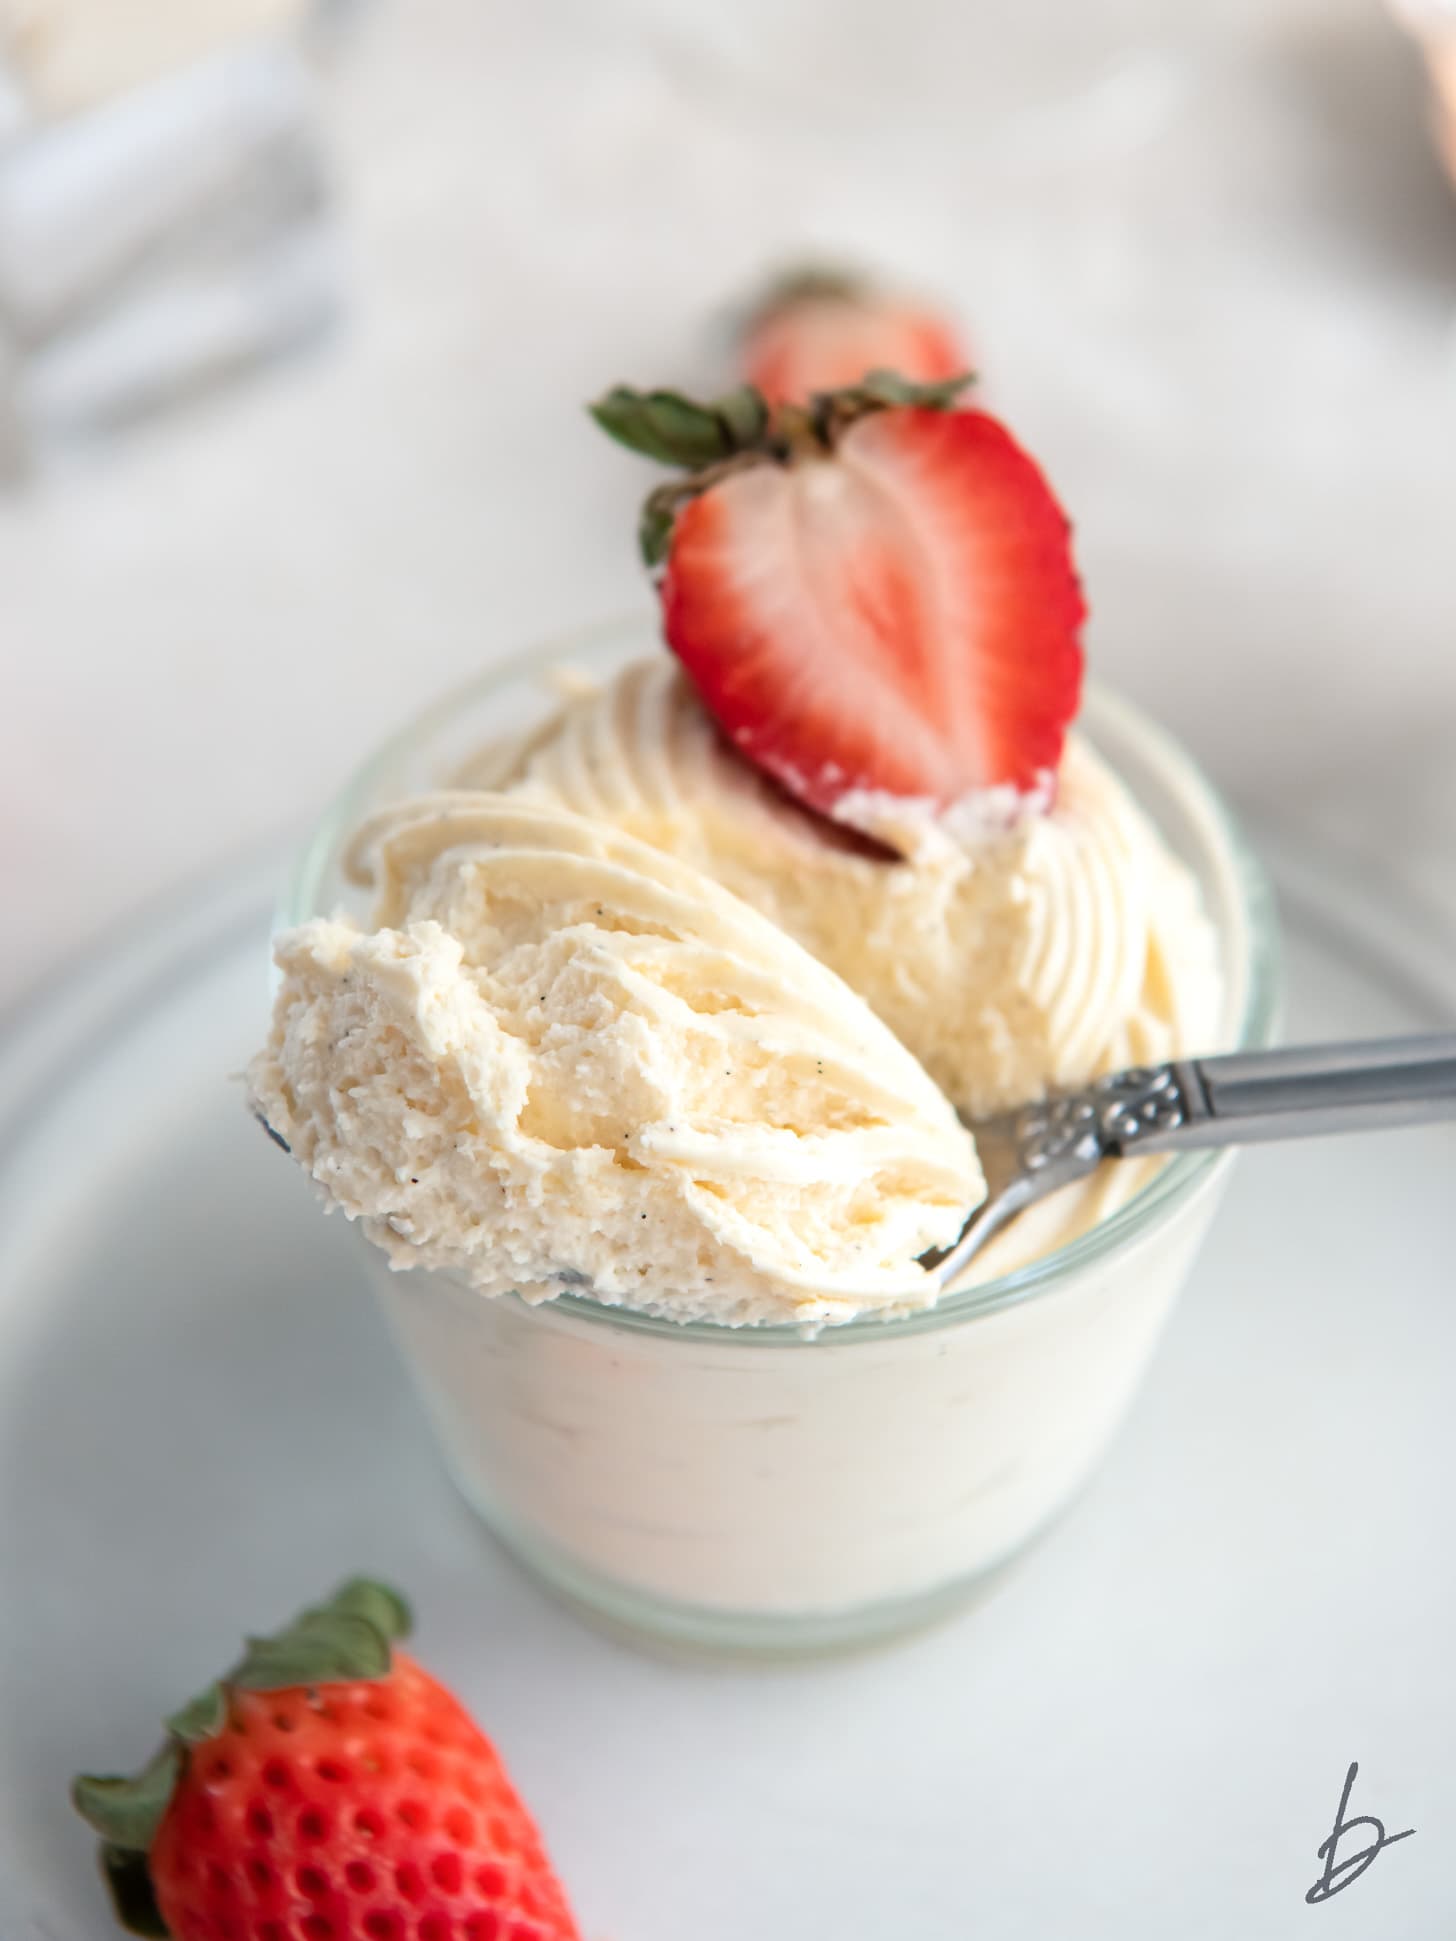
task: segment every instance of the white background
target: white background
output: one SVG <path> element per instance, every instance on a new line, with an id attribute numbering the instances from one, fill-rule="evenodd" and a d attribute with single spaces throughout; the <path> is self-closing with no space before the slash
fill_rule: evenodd
<path id="1" fill-rule="evenodd" d="M 5 912 L 0 1001 L 19 993 L 140 901 L 250 845 L 294 832 L 366 745 L 425 697 L 533 638 L 646 601 L 630 538 L 643 471 L 594 432 L 579 406 L 612 379 L 716 381 L 722 312 L 770 265 L 807 253 L 851 254 L 943 294 L 968 322 L 992 399 L 1043 457 L 1075 516 L 1092 603 L 1092 667 L 1164 715 L 1242 803 L 1362 849 L 1428 898 L 1452 893 L 1456 795 L 1456 208 L 1426 144 L 1418 64 L 1382 12 L 1364 0 L 1100 0 L 1094 5 L 946 0 L 575 0 L 502 8 L 465 0 L 375 6 L 324 87 L 350 256 L 351 322 L 326 350 L 121 442 L 0 510 L 0 864 Z"/>

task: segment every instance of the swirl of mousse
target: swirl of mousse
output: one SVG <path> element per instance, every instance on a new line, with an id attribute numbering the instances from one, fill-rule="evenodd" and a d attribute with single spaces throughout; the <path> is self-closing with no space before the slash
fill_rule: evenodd
<path id="1" fill-rule="evenodd" d="M 971 1139 L 930 1077 L 857 995 L 777 926 L 687 862 L 554 802 L 486 793 L 446 793 L 409 802 L 368 824 L 357 848 L 379 899 L 370 932 L 341 919 L 314 919 L 276 940 L 281 980 L 269 1042 L 249 1073 L 255 1107 L 324 1191 L 401 1267 L 444 1268 L 486 1293 L 546 1298 L 566 1288 L 677 1319 L 812 1324 L 930 1304 L 937 1290 L 916 1256 L 948 1243 L 985 1192 Z"/>
<path id="2" fill-rule="evenodd" d="M 1215 941 L 1193 880 L 1134 799 L 1086 741 L 1069 738 L 1052 806 L 967 828 L 907 805 L 897 834 L 909 853 L 890 856 L 797 805 L 733 752 L 672 660 L 661 655 L 631 664 L 604 687 L 575 694 L 529 739 L 484 749 L 456 777 L 461 786 L 508 790 L 523 800 L 552 802 L 620 829 L 689 863 L 759 910 L 862 997 L 960 1108 L 979 1118 L 1128 1065 L 1209 1048 L 1221 1009 Z"/>

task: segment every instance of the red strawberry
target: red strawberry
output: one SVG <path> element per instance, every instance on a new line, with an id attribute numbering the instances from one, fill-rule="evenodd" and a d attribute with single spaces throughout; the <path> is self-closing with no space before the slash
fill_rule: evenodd
<path id="1" fill-rule="evenodd" d="M 924 388 L 883 377 L 811 405 L 751 412 L 751 390 L 702 408 L 668 395 L 614 391 L 593 410 L 613 435 L 660 458 L 675 444 L 701 468 L 718 424 L 718 450 L 704 470 L 648 499 L 643 548 L 662 568 L 660 588 L 665 634 L 718 723 L 742 753 L 808 806 L 831 815 L 856 791 L 930 800 L 942 808 L 1001 787 L 1044 796 L 1080 698 L 1082 600 L 1065 516 L 1036 464 L 998 421 L 981 412 L 949 410 L 960 384 Z"/>
<path id="2" fill-rule="evenodd" d="M 813 393 L 852 387 L 873 370 L 891 370 L 914 382 L 939 382 L 965 372 L 969 362 L 950 323 L 921 302 L 875 290 L 849 277 L 811 273 L 782 282 L 748 321 L 740 343 L 742 374 L 771 403 L 806 402 Z"/>
<path id="3" fill-rule="evenodd" d="M 132 1779 L 82 1777 L 73 1788 L 76 1806 L 103 1837 L 102 1860 L 119 1917 L 131 1932 L 186 1941 L 579 1941 L 579 1934 L 535 1828 L 490 1744 L 458 1702 L 390 1642 L 408 1629 L 408 1611 L 395 1592 L 354 1579 L 322 1607 L 304 1613 L 276 1638 L 251 1640 L 239 1666 L 168 1721 L 168 1739 L 143 1773 Z"/>

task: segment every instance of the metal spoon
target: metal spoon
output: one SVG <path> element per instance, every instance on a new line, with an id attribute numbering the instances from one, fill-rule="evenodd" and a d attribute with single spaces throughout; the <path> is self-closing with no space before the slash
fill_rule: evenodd
<path id="1" fill-rule="evenodd" d="M 1456 1033 L 1218 1056 L 1119 1071 L 1087 1086 L 971 1125 L 988 1191 L 952 1246 L 920 1257 L 944 1287 L 951 1284 L 990 1237 L 1018 1212 L 1062 1186 L 1090 1175 L 1103 1160 L 1456 1119 Z"/>

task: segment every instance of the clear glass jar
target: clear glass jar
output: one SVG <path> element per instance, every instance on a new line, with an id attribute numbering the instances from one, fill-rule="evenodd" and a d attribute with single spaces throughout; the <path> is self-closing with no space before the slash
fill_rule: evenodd
<path id="1" fill-rule="evenodd" d="M 379 1251 L 361 1242 L 376 1291 L 427 1403 L 452 1474 L 485 1523 L 535 1573 L 578 1604 L 625 1627 L 684 1643 L 765 1651 L 825 1647 L 868 1639 L 925 1621 L 955 1603 L 1028 1544 L 1080 1490 L 1122 1419 L 1226 1183 L 1232 1155 L 1202 1152 L 1169 1160 L 1143 1190 L 1094 1228 L 1031 1265 L 944 1298 L 935 1309 L 891 1321 L 867 1317 L 808 1336 L 790 1327 L 678 1324 L 564 1295 L 543 1305 L 483 1296 L 439 1273 L 393 1273 Z M 1279 949 L 1268 887 L 1220 801 L 1182 750 L 1131 707 L 1093 689 L 1081 724 L 1196 875 L 1220 942 L 1228 1046 L 1267 1044 L 1277 1012 Z M 605 673 L 653 644 L 640 621 L 548 645 L 443 699 L 390 741 L 347 786 L 306 848 L 279 916 L 284 926 L 341 906 L 367 914 L 339 870 L 349 835 L 371 809 L 441 782 L 481 742 L 531 726 L 553 703 L 541 675 L 562 664 Z"/>

